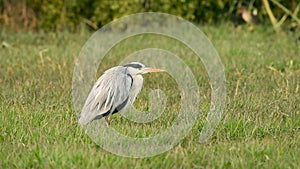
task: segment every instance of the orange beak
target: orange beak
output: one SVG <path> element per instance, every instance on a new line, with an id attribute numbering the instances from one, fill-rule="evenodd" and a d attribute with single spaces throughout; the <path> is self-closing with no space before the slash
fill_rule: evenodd
<path id="1" fill-rule="evenodd" d="M 151 73 L 160 72 L 164 72 L 165 70 L 153 68 L 143 68 L 142 70 L 142 74 Z"/>

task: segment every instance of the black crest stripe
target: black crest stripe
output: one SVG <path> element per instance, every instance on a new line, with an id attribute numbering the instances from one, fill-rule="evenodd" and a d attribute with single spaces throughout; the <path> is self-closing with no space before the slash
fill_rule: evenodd
<path id="1" fill-rule="evenodd" d="M 139 69 L 143 67 L 143 65 L 139 64 L 131 64 L 133 63 L 125 65 L 123 66 L 126 67 L 131 67 Z"/>

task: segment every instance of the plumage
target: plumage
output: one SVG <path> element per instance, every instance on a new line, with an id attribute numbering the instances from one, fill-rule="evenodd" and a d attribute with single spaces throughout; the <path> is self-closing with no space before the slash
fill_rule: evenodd
<path id="1" fill-rule="evenodd" d="M 129 104 L 133 104 L 134 100 L 141 90 L 143 85 L 143 78 L 141 74 L 151 72 L 158 72 L 159 69 L 155 69 L 147 68 L 142 64 L 137 62 L 133 62 L 123 66 L 117 66 L 109 69 L 105 71 L 103 75 L 98 79 L 87 98 L 83 108 L 78 122 L 82 125 L 86 125 L 92 121 L 98 119 L 105 117 L 108 124 L 109 124 L 109 117 L 110 115 L 118 112 Z"/>

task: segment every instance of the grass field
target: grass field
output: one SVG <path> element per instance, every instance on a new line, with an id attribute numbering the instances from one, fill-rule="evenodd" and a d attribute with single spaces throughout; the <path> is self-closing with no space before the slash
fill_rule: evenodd
<path id="1" fill-rule="evenodd" d="M 7 31 L 0 32 L 0 42 L 7 42 L 11 47 L 0 48 L 0 151 L 0 168 L 299 168 L 300 159 L 300 44 L 295 44 L 296 34 L 275 34 L 270 27 L 258 27 L 249 32 L 245 27 L 239 30 L 227 25 L 220 26 L 205 26 L 201 28 L 212 42 L 218 51 L 225 68 L 227 83 L 227 101 L 226 114 L 216 130 L 212 138 L 205 144 L 199 144 L 198 139 L 209 106 L 210 92 L 209 82 L 203 68 L 198 66 L 201 62 L 191 57 L 192 53 L 186 52 L 184 48 L 179 54 L 189 65 L 197 79 L 199 86 L 202 105 L 199 109 L 199 118 L 191 131 L 183 141 L 168 152 L 150 158 L 124 158 L 105 151 L 91 140 L 77 123 L 77 114 L 74 110 L 72 102 L 72 75 L 76 58 L 85 42 L 91 34 L 83 31 L 76 34 L 66 32 L 52 33 L 18 33 Z M 144 125 L 140 128 L 123 119 L 118 115 L 113 116 L 112 126 L 128 135 L 135 136 L 141 136 L 136 130 L 152 134 L 161 131 L 155 129 L 160 126 L 167 128 L 174 117 L 168 117 L 168 113 L 180 105 L 175 101 L 171 108 L 167 108 L 161 118 L 149 125 Z M 168 99 L 178 99 L 176 92 L 176 84 L 169 77 L 162 75 L 155 75 L 145 77 L 145 87 L 135 105 L 141 109 L 147 109 L 147 88 L 157 85 L 166 92 Z M 99 75 L 104 70 L 119 63 L 119 58 L 132 52 L 125 47 L 116 48 L 119 53 L 109 60 L 105 60 L 100 64 Z M 160 47 L 151 40 L 147 47 Z M 164 77 L 170 79 L 157 81 L 154 77 Z M 137 45 L 136 49 L 144 48 Z"/>

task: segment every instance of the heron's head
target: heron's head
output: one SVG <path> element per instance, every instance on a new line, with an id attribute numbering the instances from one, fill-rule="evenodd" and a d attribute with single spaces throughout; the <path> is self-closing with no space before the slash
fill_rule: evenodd
<path id="1" fill-rule="evenodd" d="M 147 67 L 143 64 L 138 62 L 132 62 L 123 66 L 125 67 L 129 67 L 127 68 L 135 69 L 137 75 L 138 74 L 143 74 L 155 72 L 162 72 L 165 70 L 153 68 Z"/>

